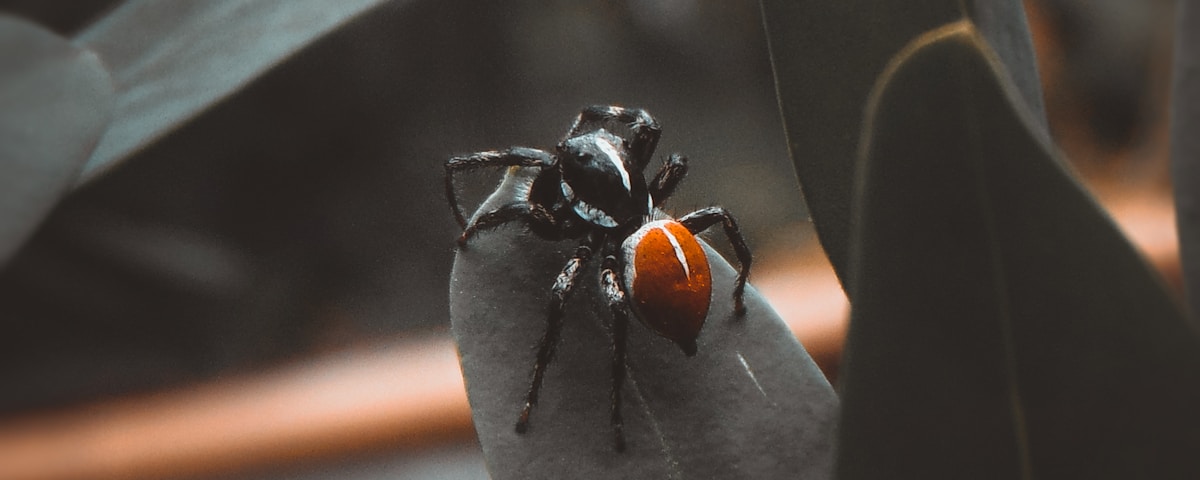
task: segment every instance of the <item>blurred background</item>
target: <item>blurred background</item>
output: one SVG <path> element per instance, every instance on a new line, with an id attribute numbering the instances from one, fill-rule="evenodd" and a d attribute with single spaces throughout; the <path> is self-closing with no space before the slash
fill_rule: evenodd
<path id="1" fill-rule="evenodd" d="M 716 0 L 497 2 L 385 1 L 310 44 L 68 194 L 0 273 L 0 458 L 19 459 L 4 478 L 485 478 L 448 329 L 447 289 L 457 227 L 442 195 L 442 163 L 451 155 L 516 145 L 551 148 L 584 104 L 615 104 L 646 107 L 665 127 L 658 156 L 680 151 L 690 157 L 692 172 L 666 207 L 676 214 L 719 203 L 737 215 L 757 258 L 752 282 L 774 304 L 831 379 L 835 379 L 848 306 L 814 236 L 787 153 L 757 2 Z M 1076 170 L 1177 292 L 1180 281 L 1167 163 L 1167 104 L 1174 2 L 1160 1 L 1029 0 L 1025 3 L 1036 45 L 1051 131 Z M 0 0 L 0 10 L 75 38 L 108 16 L 128 13 L 117 0 Z M 499 172 L 460 176 L 460 190 L 469 204 L 480 201 L 500 178 Z"/>

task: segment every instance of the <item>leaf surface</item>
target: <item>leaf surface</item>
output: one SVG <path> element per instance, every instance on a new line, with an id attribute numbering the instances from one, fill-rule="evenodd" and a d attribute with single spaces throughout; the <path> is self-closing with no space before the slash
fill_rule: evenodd
<path id="1" fill-rule="evenodd" d="M 71 185 L 98 140 L 108 126 L 113 110 L 113 87 L 107 70 L 93 52 L 73 46 L 64 38 L 24 20 L 0 14 L 0 100 L 0 267 L 4 264 L 29 237 Z"/>
<path id="2" fill-rule="evenodd" d="M 1147 264 L 1065 168 L 1003 74 L 997 57 L 969 22 L 960 22 L 924 35 L 896 57 L 873 94 L 858 173 L 850 284 L 855 301 L 842 370 L 843 408 L 837 469 L 841 478 L 1193 478 L 1200 474 L 1195 454 L 1200 437 L 1200 342 Z"/>
<path id="3" fill-rule="evenodd" d="M 921 33 L 950 22 L 970 17 L 1006 66 L 1005 73 L 1018 88 L 1020 99 L 1031 112 L 1041 135 L 1048 137 L 1043 104 L 1033 50 L 1022 2 L 1015 0 L 944 0 L 916 3 L 881 0 L 854 0 L 835 2 L 812 0 L 761 0 L 782 119 L 792 160 L 821 243 L 840 278 L 845 283 L 848 262 L 854 166 L 868 94 L 890 58 Z"/>
<path id="4" fill-rule="evenodd" d="M 80 183 L 91 181 L 122 161 L 226 98 L 300 50 L 386 0 L 347 0 L 335 2 L 304 0 L 247 2 L 238 0 L 208 0 L 200 2 L 170 2 L 135 0 L 125 3 L 79 34 L 74 41 L 98 52 L 112 71 L 119 93 L 114 122 L 86 164 Z"/>
<path id="5" fill-rule="evenodd" d="M 1196 134 L 1200 129 L 1200 6 L 1192 1 L 1179 1 L 1178 6 L 1178 22 L 1176 29 L 1170 127 L 1172 172 L 1181 255 L 1186 291 L 1192 315 L 1200 314 L 1200 138 Z"/>

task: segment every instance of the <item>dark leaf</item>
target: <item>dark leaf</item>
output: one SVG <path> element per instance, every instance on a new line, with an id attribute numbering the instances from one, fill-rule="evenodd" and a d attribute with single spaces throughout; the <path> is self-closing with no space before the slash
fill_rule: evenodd
<path id="1" fill-rule="evenodd" d="M 1200 314 L 1200 135 L 1200 75 L 1200 6 L 1192 1 L 1180 1 L 1178 5 L 1178 20 L 1174 56 L 1174 77 L 1171 112 L 1171 158 L 1180 246 L 1187 295 L 1192 314 Z"/>
<path id="2" fill-rule="evenodd" d="M 574 248 L 573 242 L 549 243 L 511 226 L 478 235 L 456 258 L 450 289 L 452 327 L 459 349 L 475 423 L 491 475 L 496 479 L 563 478 L 828 478 L 832 464 L 832 441 L 837 403 L 833 390 L 787 327 L 752 288 L 747 291 L 748 314 L 739 320 L 732 316 L 732 268 L 710 249 L 714 278 L 712 306 L 695 357 L 685 357 L 677 346 L 632 320 L 629 330 L 629 379 L 624 389 L 627 450 L 615 452 L 609 422 L 611 360 L 608 310 L 599 296 L 597 261 L 584 269 L 568 307 L 558 355 L 549 368 L 540 399 L 525 435 L 513 430 L 532 374 L 536 344 L 546 327 L 546 306 L 551 284 Z M 480 210 L 494 208 L 511 197 L 528 173 L 512 174 Z"/>
<path id="3" fill-rule="evenodd" d="M 854 163 L 867 95 L 889 59 L 915 37 L 928 30 L 965 17 L 970 18 L 999 55 L 1026 105 L 1033 113 L 1041 135 L 1046 136 L 1045 117 L 1032 46 L 1022 4 L 1019 0 L 997 0 L 920 2 L 873 1 L 761 0 L 776 82 L 779 103 L 792 159 L 820 240 L 840 278 L 845 282 L 852 217 L 850 212 Z"/>
<path id="4" fill-rule="evenodd" d="M 1200 342 L 1145 262 L 1059 161 L 1028 112 L 1019 106 L 1019 93 L 1004 76 L 995 55 L 969 23 L 963 22 L 925 34 L 897 56 L 873 93 L 858 172 L 850 284 L 855 301 L 844 360 L 838 471 L 843 478 L 1200 478 L 1200 434 Z"/>
<path id="5" fill-rule="evenodd" d="M 75 41 L 97 51 L 112 71 L 120 92 L 115 120 L 86 165 L 80 182 L 90 181 L 131 155 L 205 111 L 306 46 L 386 0 L 352 0 L 336 2 L 317 0 L 296 0 L 285 2 L 248 2 L 237 0 L 213 0 L 184 3 L 134 0 L 128 2 L 79 34 Z"/>
<path id="6" fill-rule="evenodd" d="M 32 233 L 72 183 L 109 122 L 113 108 L 113 87 L 107 71 L 93 52 L 73 46 L 64 38 L 21 19 L 0 15 L 0 98 L 0 267 L 4 264 Z"/>

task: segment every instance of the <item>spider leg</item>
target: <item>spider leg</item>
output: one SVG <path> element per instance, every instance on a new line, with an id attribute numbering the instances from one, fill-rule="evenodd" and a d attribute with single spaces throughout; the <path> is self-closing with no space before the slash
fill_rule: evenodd
<path id="1" fill-rule="evenodd" d="M 660 169 L 649 184 L 649 191 L 655 207 L 660 206 L 666 199 L 670 197 L 677 186 L 686 176 L 688 171 L 687 158 L 681 154 L 673 153 Z"/>
<path id="2" fill-rule="evenodd" d="M 728 239 L 732 246 L 739 262 L 740 268 L 733 294 L 735 302 L 735 313 L 740 316 L 746 312 L 743 299 L 745 286 L 750 269 L 752 258 L 734 218 L 723 207 L 708 207 L 691 213 L 679 219 L 680 223 L 684 225 L 692 234 L 696 234 L 720 222 Z"/>
<path id="3" fill-rule="evenodd" d="M 565 137 L 566 139 L 580 134 L 586 129 L 601 125 L 604 121 L 614 120 L 628 125 L 633 133 L 633 139 L 629 144 L 629 150 L 636 164 L 642 167 L 648 164 L 661 135 L 661 128 L 657 121 L 644 110 L 636 108 L 626 108 L 614 106 L 597 106 L 584 107 Z"/>
<path id="4" fill-rule="evenodd" d="M 489 230 L 513 221 L 522 220 L 532 224 L 554 224 L 555 220 L 550 212 L 540 205 L 527 202 L 516 202 L 507 204 L 481 215 L 465 228 L 457 241 L 459 247 L 465 250 L 469 240 L 482 230 Z"/>
<path id="5" fill-rule="evenodd" d="M 593 250 L 600 241 L 602 236 L 590 237 L 578 246 L 573 256 L 567 263 L 556 279 L 551 291 L 547 328 L 538 343 L 538 350 L 531 382 L 523 408 L 516 424 L 516 431 L 523 434 L 527 429 L 530 413 L 537 403 L 546 368 L 554 357 L 560 337 L 563 320 L 562 316 L 564 307 L 574 288 L 576 278 L 579 272 L 592 256 Z"/>
<path id="6" fill-rule="evenodd" d="M 611 374 L 611 399 L 610 422 L 613 429 L 615 449 L 619 452 L 625 450 L 625 443 L 621 410 L 622 401 L 621 392 L 627 371 L 626 348 L 628 317 L 628 306 L 619 273 L 621 269 L 615 257 L 609 254 L 603 261 L 601 276 L 601 287 L 613 315 L 612 332 L 613 336 Z"/>
<path id="7" fill-rule="evenodd" d="M 504 151 L 489 151 L 476 153 L 466 156 L 454 157 L 445 163 L 445 190 L 448 201 L 456 220 L 462 228 L 467 228 L 467 223 L 456 198 L 455 185 L 452 177 L 456 172 L 485 167 L 545 167 L 553 165 L 554 160 L 551 154 L 542 150 L 520 147 L 515 147 Z"/>

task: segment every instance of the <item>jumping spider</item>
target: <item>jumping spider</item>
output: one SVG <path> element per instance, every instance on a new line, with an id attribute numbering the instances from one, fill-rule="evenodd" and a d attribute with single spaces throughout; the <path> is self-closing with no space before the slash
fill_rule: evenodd
<path id="1" fill-rule="evenodd" d="M 518 147 L 451 158 L 446 164 L 445 190 L 455 218 L 464 229 L 457 243 L 463 250 L 478 232 L 516 221 L 524 222 L 534 234 L 546 240 L 583 239 L 552 285 L 546 329 L 540 340 L 530 385 L 516 425 L 517 432 L 525 433 L 548 365 L 554 356 L 562 327 L 564 306 L 574 287 L 578 273 L 597 251 L 602 258 L 599 283 L 613 316 L 611 418 L 616 450 L 624 450 L 621 390 L 626 372 L 626 336 L 629 310 L 654 332 L 676 343 L 688 357 L 697 353 L 696 341 L 709 309 L 712 280 L 707 259 L 694 234 L 720 223 L 741 265 L 733 292 L 736 315 L 744 314 L 743 294 L 752 259 L 734 218 L 722 207 L 703 208 L 677 219 L 653 220 L 655 208 L 664 203 L 687 173 L 687 158 L 672 153 L 648 184 L 643 173 L 653 154 L 661 134 L 660 126 L 645 110 L 612 106 L 594 106 L 583 109 L 553 153 L 531 148 Z M 456 200 L 454 173 L 482 167 L 539 168 L 538 174 L 521 198 L 479 215 L 468 224 Z M 627 125 L 629 139 L 603 128 L 613 122 Z"/>

